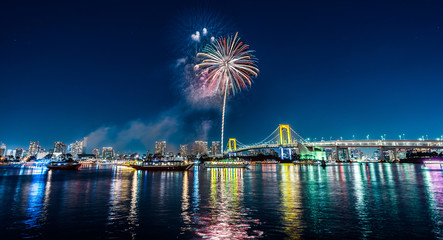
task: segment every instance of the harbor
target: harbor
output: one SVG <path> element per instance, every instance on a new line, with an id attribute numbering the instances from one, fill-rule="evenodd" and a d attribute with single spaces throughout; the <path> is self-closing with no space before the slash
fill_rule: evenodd
<path id="1" fill-rule="evenodd" d="M 304 238 L 316 237 L 326 239 L 336 239 L 346 236 L 353 239 L 370 238 L 424 238 L 429 239 L 442 238 L 442 222 L 437 220 L 443 217 L 443 188 L 442 171 L 423 168 L 423 164 L 381 163 L 344 163 L 324 168 L 312 165 L 285 164 L 252 165 L 248 168 L 206 168 L 197 165 L 187 171 L 143 171 L 124 166 L 109 164 L 82 165 L 78 171 L 50 170 L 44 167 L 0 168 L 0 220 L 3 224 L 2 233 L 7 239 L 28 238 L 76 238 L 113 239 L 118 238 L 147 239 L 171 239 L 220 238 L 231 239 L 259 238 L 263 239 Z M 414 231 L 404 231 L 404 225 L 414 226 Z"/>

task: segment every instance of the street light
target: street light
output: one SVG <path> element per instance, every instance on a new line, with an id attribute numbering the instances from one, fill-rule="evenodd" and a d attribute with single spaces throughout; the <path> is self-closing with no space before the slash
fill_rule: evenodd
<path id="1" fill-rule="evenodd" d="M 367 140 L 369 140 L 369 133 L 367 136 Z"/>

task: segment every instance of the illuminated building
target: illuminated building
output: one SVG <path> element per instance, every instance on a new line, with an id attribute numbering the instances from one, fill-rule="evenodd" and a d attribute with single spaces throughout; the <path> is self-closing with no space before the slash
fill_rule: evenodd
<path id="1" fill-rule="evenodd" d="M 94 150 L 93 148 L 92 154 L 96 157 L 94 158 L 98 158 L 100 154 L 100 150 L 96 148 Z"/>
<path id="2" fill-rule="evenodd" d="M 166 147 L 166 141 L 156 141 L 155 146 L 155 154 L 159 154 L 159 155 L 163 156 L 165 155 Z"/>
<path id="3" fill-rule="evenodd" d="M 39 141 L 36 141 L 32 142 L 31 140 L 29 149 L 28 154 L 28 156 L 35 156 L 39 151 Z"/>
<path id="4" fill-rule="evenodd" d="M 110 160 L 114 159 L 114 151 L 112 147 L 103 147 L 102 150 L 102 155 L 103 159 Z"/>
<path id="5" fill-rule="evenodd" d="M 14 157 L 15 155 L 15 150 L 9 149 L 8 148 L 6 155 L 6 156 L 10 157 Z"/>
<path id="6" fill-rule="evenodd" d="M 79 141 L 77 139 L 77 141 L 69 145 L 71 155 L 76 156 L 79 154 L 85 154 L 86 150 L 86 145 L 87 139 L 86 136 L 83 140 Z"/>
<path id="7" fill-rule="evenodd" d="M 2 143 L 0 145 L 0 157 L 4 157 L 6 154 L 6 145 Z"/>
<path id="8" fill-rule="evenodd" d="M 22 159 L 23 157 L 24 152 L 23 148 L 19 149 L 17 148 L 15 151 L 15 159 Z"/>
<path id="9" fill-rule="evenodd" d="M 351 156 L 350 156 L 352 160 L 360 160 L 362 159 L 362 155 L 363 155 L 360 149 L 354 148 L 349 148 L 349 151 Z"/>
<path id="10" fill-rule="evenodd" d="M 180 149 L 179 152 L 180 156 L 184 157 L 188 155 L 188 145 L 186 144 L 182 145 L 180 145 Z"/>
<path id="11" fill-rule="evenodd" d="M 66 151 L 66 145 L 62 142 L 55 142 L 54 144 L 54 148 L 53 153 L 59 153 L 64 154 Z"/>
<path id="12" fill-rule="evenodd" d="M 220 141 L 212 141 L 212 154 L 213 156 L 219 154 L 220 154 Z"/>

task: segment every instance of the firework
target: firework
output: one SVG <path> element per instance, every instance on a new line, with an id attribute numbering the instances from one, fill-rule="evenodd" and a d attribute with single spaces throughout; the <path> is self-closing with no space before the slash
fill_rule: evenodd
<path id="1" fill-rule="evenodd" d="M 224 114 L 225 115 L 226 96 L 229 94 L 235 94 L 241 90 L 248 87 L 252 84 L 252 77 L 256 77 L 259 71 L 256 65 L 256 58 L 252 55 L 253 51 L 249 50 L 249 46 L 240 41 L 237 32 L 234 37 L 222 38 L 215 40 L 204 48 L 202 52 L 197 54 L 197 58 L 202 58 L 202 62 L 194 66 L 194 70 L 200 70 L 204 80 L 210 90 L 217 94 L 221 94 L 224 96 L 223 105 L 221 143 L 221 149 L 223 154 Z"/>

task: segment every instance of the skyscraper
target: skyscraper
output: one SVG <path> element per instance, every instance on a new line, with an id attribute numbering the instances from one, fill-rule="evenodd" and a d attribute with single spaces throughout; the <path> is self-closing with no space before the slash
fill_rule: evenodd
<path id="1" fill-rule="evenodd" d="M 86 151 L 86 143 L 87 139 L 85 136 L 84 140 L 78 141 L 78 140 L 71 144 L 70 147 L 70 151 L 71 155 L 76 156 L 79 154 L 84 154 Z"/>
<path id="2" fill-rule="evenodd" d="M 155 154 L 161 154 L 159 155 L 164 156 L 166 151 L 166 141 L 156 141 L 155 146 Z"/>
<path id="3" fill-rule="evenodd" d="M 93 149 L 92 153 L 97 159 L 99 157 L 100 153 L 99 149 L 95 148 L 96 149 Z"/>
<path id="4" fill-rule="evenodd" d="M 87 139 L 89 138 L 85 137 L 84 136 L 82 143 L 83 141 L 82 146 L 82 152 L 83 154 L 86 153 L 87 149 Z"/>
<path id="5" fill-rule="evenodd" d="M 28 154 L 28 156 L 35 156 L 39 151 L 39 141 L 36 141 L 32 142 L 31 140 L 29 149 Z"/>
<path id="6" fill-rule="evenodd" d="M 112 147 L 103 147 L 102 150 L 102 155 L 103 159 L 110 160 L 114 159 L 114 151 Z"/>
<path id="7" fill-rule="evenodd" d="M 66 151 L 66 145 L 62 142 L 55 142 L 54 145 L 54 149 L 53 153 L 56 154 L 54 153 L 59 153 L 64 154 Z"/>
<path id="8" fill-rule="evenodd" d="M 18 147 L 15 152 L 15 159 L 21 159 L 23 158 L 23 154 L 24 152 L 23 148 L 18 149 Z"/>
<path id="9" fill-rule="evenodd" d="M 5 157 L 6 153 L 6 145 L 4 143 L 0 143 L 0 158 L 3 157 Z"/>
<path id="10" fill-rule="evenodd" d="M 220 154 L 220 141 L 212 141 L 212 154 L 213 156 L 219 154 Z"/>
<path id="11" fill-rule="evenodd" d="M 188 154 L 188 145 L 186 144 L 182 145 L 180 145 L 180 149 L 179 152 L 181 157 L 186 157 Z"/>

